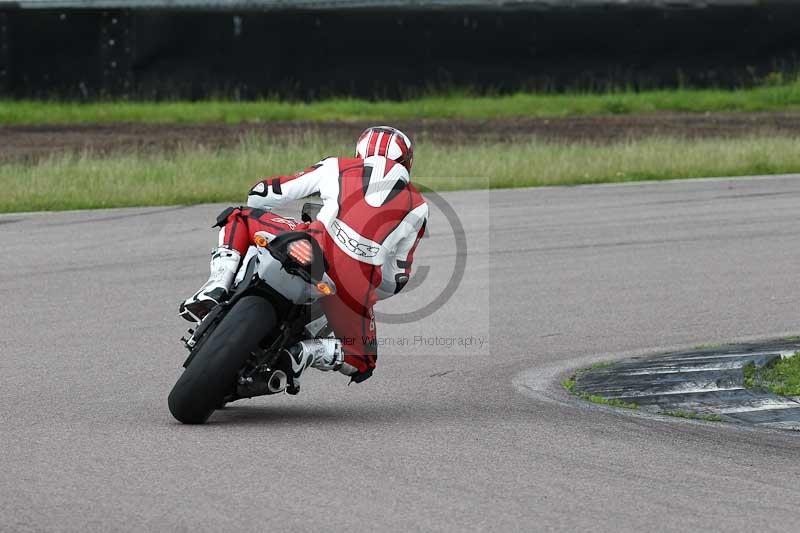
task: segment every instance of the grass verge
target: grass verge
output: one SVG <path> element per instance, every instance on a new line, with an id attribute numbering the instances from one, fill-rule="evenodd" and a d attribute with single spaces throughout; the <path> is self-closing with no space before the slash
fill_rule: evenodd
<path id="1" fill-rule="evenodd" d="M 351 153 L 351 146 L 322 136 L 275 140 L 250 136 L 233 148 L 217 149 L 201 146 L 186 146 L 170 153 L 124 153 L 101 155 L 90 152 L 59 154 L 34 162 L 0 163 L 0 212 L 205 203 L 210 202 L 241 202 L 250 185 L 264 176 L 294 172 L 318 160 L 322 154 Z M 788 137 L 685 140 L 665 138 L 655 138 L 610 144 L 548 142 L 535 140 L 520 144 L 494 143 L 459 146 L 420 143 L 415 153 L 415 181 L 438 191 L 483 188 L 503 188 L 673 179 L 712 176 L 728 176 L 800 172 L 800 139 Z"/>
<path id="2" fill-rule="evenodd" d="M 792 357 L 775 359 L 765 367 L 756 367 L 754 363 L 750 363 L 743 368 L 744 374 L 744 384 L 746 388 L 766 389 L 778 395 L 794 397 L 800 396 L 800 352 L 796 352 Z"/>
<path id="3" fill-rule="evenodd" d="M 346 121 L 365 120 L 382 122 L 405 119 L 466 119 L 479 120 L 526 117 L 553 117 L 585 115 L 637 113 L 663 111 L 686 112 L 759 111 L 783 111 L 800 109 L 800 81 L 737 90 L 685 89 L 643 91 L 614 91 L 607 93 L 575 93 L 563 94 L 541 93 L 522 93 L 500 96 L 474 96 L 457 93 L 425 97 L 404 101 L 370 101 L 355 99 L 335 99 L 309 103 L 268 100 L 249 102 L 219 101 L 184 102 L 104 102 L 96 103 L 17 101 L 0 101 L 0 124 L 63 124 L 119 122 L 167 123 L 247 122 L 289 120 L 325 121 L 336 120 Z"/>

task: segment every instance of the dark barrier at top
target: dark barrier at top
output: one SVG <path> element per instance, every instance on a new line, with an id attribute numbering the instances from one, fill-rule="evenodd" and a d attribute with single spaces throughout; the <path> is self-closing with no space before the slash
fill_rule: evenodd
<path id="1" fill-rule="evenodd" d="M 405 97 L 434 88 L 468 87 L 481 90 L 554 89 L 596 89 L 611 86 L 727 86 L 753 83 L 774 70 L 794 70 L 800 47 L 800 5 L 778 5 L 766 7 L 723 7 L 687 10 L 613 7 L 510 11 L 455 11 L 243 12 L 104 10 L 0 10 L 0 95 L 18 97 L 59 97 L 89 99 L 104 97 L 159 98 L 202 98 L 210 96 L 253 98 L 277 94 L 305 99 L 334 95 L 373 97 Z"/>

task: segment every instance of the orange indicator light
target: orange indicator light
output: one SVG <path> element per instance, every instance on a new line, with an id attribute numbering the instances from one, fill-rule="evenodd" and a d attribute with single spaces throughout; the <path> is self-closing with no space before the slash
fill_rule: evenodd
<path id="1" fill-rule="evenodd" d="M 327 296 L 331 295 L 333 292 L 333 288 L 332 290 L 331 286 L 324 282 L 320 282 L 316 284 L 316 286 L 319 292 L 324 295 Z"/>

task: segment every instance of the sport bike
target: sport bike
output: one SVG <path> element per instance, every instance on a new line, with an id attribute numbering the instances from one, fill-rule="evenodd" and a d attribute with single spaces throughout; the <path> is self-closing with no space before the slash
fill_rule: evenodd
<path id="1" fill-rule="evenodd" d="M 168 398 L 169 410 L 178 421 L 188 424 L 203 424 L 215 410 L 234 400 L 284 392 L 291 366 L 287 366 L 280 354 L 283 349 L 305 339 L 333 336 L 319 302 L 321 298 L 335 293 L 336 287 L 325 271 L 325 259 L 319 245 L 313 237 L 304 231 L 290 231 L 274 237 L 261 231 L 257 233 L 237 276 L 229 298 L 212 309 L 182 340 L 190 353 L 183 365 L 184 371 L 173 387 Z M 302 221 L 313 221 L 321 205 L 307 202 L 302 209 Z"/>

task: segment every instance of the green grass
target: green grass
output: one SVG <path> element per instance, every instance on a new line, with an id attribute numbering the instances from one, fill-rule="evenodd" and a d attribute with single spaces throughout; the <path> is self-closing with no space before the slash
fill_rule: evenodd
<path id="1" fill-rule="evenodd" d="M 681 410 L 666 410 L 664 411 L 660 411 L 659 414 L 669 416 L 687 419 L 708 421 L 715 422 L 719 422 L 723 420 L 721 416 L 717 414 L 701 414 L 689 411 Z"/>
<path id="2" fill-rule="evenodd" d="M 626 402 L 622 400 L 611 398 L 606 398 L 601 396 L 589 394 L 584 392 L 575 392 L 574 387 L 574 379 L 572 384 L 572 388 L 567 387 L 570 380 L 567 380 L 561 384 L 573 395 L 579 398 L 596 404 L 619 408 L 632 409 L 636 409 L 639 407 L 634 403 Z"/>
<path id="3" fill-rule="evenodd" d="M 745 388 L 751 388 L 749 389 L 757 388 L 756 380 L 757 370 L 755 363 L 749 361 L 743 368 L 743 384 Z"/>
<path id="4" fill-rule="evenodd" d="M 629 409 L 639 409 L 637 404 L 614 398 L 607 398 L 576 390 L 577 379 L 583 374 L 592 370 L 607 368 L 613 364 L 613 362 L 596 363 L 585 369 L 579 371 L 573 376 L 561 382 L 562 387 L 572 395 L 581 399 L 597 404 Z M 664 411 L 660 411 L 659 414 L 682 418 L 718 422 L 723 420 L 721 416 L 717 414 L 703 414 L 682 410 L 668 410 Z"/>
<path id="5" fill-rule="evenodd" d="M 25 101 L 0 101 L 0 124 L 61 124 L 113 122 L 190 123 L 220 122 L 231 123 L 286 120 L 328 121 L 332 120 L 381 122 L 406 119 L 438 119 L 459 118 L 475 120 L 522 117 L 556 117 L 585 115 L 638 113 L 664 111 L 687 112 L 758 111 L 780 111 L 800 109 L 800 82 L 782 83 L 740 90 L 686 89 L 642 91 L 615 91 L 607 93 L 521 93 L 503 96 L 474 96 L 457 93 L 425 97 L 404 101 L 369 101 L 354 99 L 334 99 L 309 103 L 268 100 L 249 102 L 220 101 L 183 102 L 111 102 L 89 103 Z"/>
<path id="6" fill-rule="evenodd" d="M 639 408 L 635 403 L 630 403 L 619 399 L 601 397 L 603 396 L 594 395 L 584 392 L 576 391 L 576 381 L 579 374 L 593 369 L 602 368 L 606 368 L 613 363 L 598 363 L 582 371 L 570 378 L 562 381 L 561 385 L 571 394 L 581 399 L 597 404 L 620 408 L 633 409 Z"/>
<path id="7" fill-rule="evenodd" d="M 776 359 L 764 367 L 756 367 L 754 363 L 750 363 L 743 368 L 744 376 L 744 384 L 746 388 L 765 389 L 782 396 L 800 396 L 800 351 L 792 357 Z"/>
<path id="8" fill-rule="evenodd" d="M 294 172 L 329 154 L 350 154 L 351 146 L 326 137 L 307 136 L 276 141 L 264 138 L 249 137 L 233 148 L 215 149 L 199 146 L 188 146 L 169 153 L 124 153 L 100 155 L 89 152 L 56 155 L 34 162 L 0 163 L 0 212 L 156 205 L 191 204 L 209 202 L 241 202 L 250 186 L 264 176 Z M 687 140 L 654 138 L 612 144 L 564 143 L 533 140 L 513 145 L 504 143 L 457 146 L 419 143 L 415 155 L 414 180 L 437 191 L 464 189 L 586 184 L 699 177 L 800 172 L 800 138 L 761 138 Z"/>
<path id="9" fill-rule="evenodd" d="M 638 404 L 626 402 L 622 400 L 611 398 L 606 398 L 601 396 L 588 394 L 589 393 L 578 393 L 577 396 L 587 401 L 597 404 L 620 408 L 631 409 L 638 409 Z"/>

